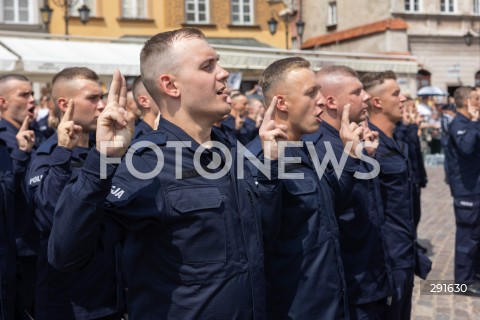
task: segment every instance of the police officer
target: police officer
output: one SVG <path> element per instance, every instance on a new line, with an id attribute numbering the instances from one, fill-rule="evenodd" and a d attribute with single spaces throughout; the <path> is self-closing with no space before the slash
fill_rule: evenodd
<path id="1" fill-rule="evenodd" d="M 232 104 L 232 109 L 231 113 L 222 123 L 226 128 L 223 129 L 226 133 L 234 136 L 238 141 L 244 145 L 248 144 L 251 141 L 257 136 L 258 132 L 257 128 L 251 121 L 247 121 L 246 110 L 248 103 L 246 96 L 240 93 L 236 92 L 231 94 Z"/>
<path id="2" fill-rule="evenodd" d="M 155 129 L 155 121 L 160 114 L 157 106 L 146 90 L 141 80 L 141 76 L 137 76 L 132 85 L 133 98 L 138 108 L 142 113 L 142 119 L 135 127 L 135 131 L 132 140 L 135 140 L 144 135 L 150 132 Z"/>
<path id="3" fill-rule="evenodd" d="M 15 177 L 20 178 L 24 175 L 29 158 L 29 154 L 35 142 L 33 131 L 28 130 L 29 118 L 27 117 L 24 121 L 16 137 L 18 147 L 11 151 L 11 156 L 4 140 L 0 139 L 0 320 L 6 320 L 13 319 L 14 315 L 16 278 L 16 257 L 15 234 L 14 230 L 15 214 L 14 191 L 15 193 Z M 19 319 L 25 314 L 16 314 Z"/>
<path id="4" fill-rule="evenodd" d="M 345 271 L 349 306 L 351 319 L 385 319 L 392 285 L 391 276 L 391 267 L 386 249 L 383 231 L 385 221 L 378 177 L 372 175 L 368 180 L 355 179 L 352 191 L 345 197 L 340 197 L 335 209 L 340 235 L 340 245 Z M 344 148 L 340 137 L 341 119 L 343 108 L 346 104 L 350 104 L 350 121 L 359 124 L 367 121 L 367 101 L 371 98 L 363 89 L 363 84 L 359 81 L 357 72 L 347 66 L 328 66 L 321 69 L 317 74 L 317 78 L 321 87 L 320 91 L 325 98 L 325 111 L 322 115 L 322 123 L 319 131 L 304 138 L 314 142 L 321 161 L 329 154 L 326 146 L 330 145 L 334 152 L 335 162 L 341 162 Z M 367 162 L 361 161 L 361 169 L 363 173 L 368 173 L 374 170 Z M 373 143 L 378 143 L 378 132 L 372 132 Z M 364 128 L 369 131 L 368 127 Z"/>
<path id="5" fill-rule="evenodd" d="M 23 188 L 23 175 L 17 175 L 15 183 L 15 230 L 17 254 L 17 279 L 16 292 L 17 296 L 16 305 L 19 312 L 27 312 L 33 314 L 33 309 L 36 275 L 36 264 L 38 249 L 39 236 L 34 224 L 32 213 L 28 209 Z M 26 118 L 30 123 L 34 117 L 35 101 L 31 83 L 25 76 L 16 74 L 8 74 L 0 77 L 0 106 L 2 117 L 0 120 L 0 137 L 5 143 L 10 155 L 19 147 L 17 143 L 16 136 L 19 132 Z M 29 135 L 33 135 L 36 139 L 34 149 L 38 144 L 40 135 L 30 130 L 24 130 L 29 132 Z"/>
<path id="6" fill-rule="evenodd" d="M 299 56 L 276 61 L 266 68 L 260 82 L 267 102 L 271 104 L 265 115 L 264 122 L 260 128 L 260 135 L 266 158 L 279 160 L 272 164 L 271 180 L 260 172 L 258 177 L 259 189 L 261 195 L 262 217 L 265 239 L 265 269 L 267 285 L 267 310 L 270 319 L 314 319 L 320 316 L 324 319 L 340 319 L 349 318 L 346 298 L 344 273 L 338 240 L 338 229 L 335 221 L 334 210 L 335 197 L 340 195 L 340 187 L 336 177 L 327 174 L 319 178 L 318 169 L 309 158 L 311 150 L 307 150 L 301 141 L 303 135 L 318 130 L 325 101 L 309 62 Z M 284 155 L 290 157 L 297 157 L 300 163 L 285 165 L 285 173 L 304 175 L 298 178 L 283 179 L 278 171 L 285 159 L 276 153 L 282 140 L 301 142 L 299 146 L 295 147 L 287 145 Z M 356 126 L 349 127 L 347 106 L 342 131 L 344 142 L 351 141 L 358 144 L 363 129 Z M 359 164 L 353 158 L 349 158 L 346 170 L 354 173 Z M 346 184 L 349 189 L 352 177 Z M 269 153 L 267 143 L 271 150 Z"/>
<path id="7" fill-rule="evenodd" d="M 413 195 L 413 212 L 415 229 L 417 229 L 421 216 L 421 189 L 426 187 L 428 180 L 425 168 L 424 161 L 421 149 L 421 143 L 418 134 L 418 113 L 414 104 L 414 101 L 410 98 L 406 98 L 404 105 L 403 116 L 402 121 L 397 123 L 394 133 L 397 139 L 408 145 L 408 153 L 413 187 L 412 191 Z M 417 248 L 426 253 L 426 249 L 417 243 Z"/>
<path id="8" fill-rule="evenodd" d="M 405 98 L 401 93 L 393 70 L 374 73 L 367 73 L 363 75 L 361 80 L 366 91 L 371 97 L 368 103 L 369 120 L 371 129 L 380 132 L 380 142 L 376 154 L 376 159 L 380 165 L 380 173 L 379 177 L 382 190 L 382 198 L 386 220 L 385 227 L 386 243 L 392 262 L 392 272 L 395 290 L 393 299 L 387 319 L 410 319 L 413 284 L 416 261 L 415 243 L 416 237 L 413 219 L 412 196 L 412 189 L 407 146 L 393 136 L 396 123 L 402 120 L 402 115 Z M 422 269 L 421 275 L 424 279 L 427 272 Z"/>
<path id="9" fill-rule="evenodd" d="M 29 199 L 35 209 L 35 217 L 41 236 L 38 264 L 38 277 L 36 295 L 36 319 L 119 319 L 123 299 L 121 289 L 116 287 L 122 282 L 117 281 L 117 271 L 115 252 L 109 252 L 97 256 L 86 264 L 82 270 L 75 272 L 61 272 L 48 265 L 47 247 L 52 225 L 54 209 L 61 192 L 70 179 L 77 176 L 83 166 L 89 150 L 93 145 L 88 136 L 96 129 L 97 118 L 105 106 L 102 100 L 102 91 L 97 73 L 87 68 L 75 67 L 63 69 L 52 79 L 52 95 L 57 108 L 64 113 L 56 134 L 51 137 L 38 148 L 28 170 L 26 181 Z"/>
<path id="10" fill-rule="evenodd" d="M 67 186 L 60 196 L 56 209 L 49 245 L 49 261 L 57 268 L 62 270 L 82 267 L 96 254 L 109 249 L 108 242 L 120 242 L 120 233 L 128 231 L 123 246 L 125 278 L 128 289 L 128 314 L 133 319 L 265 319 L 265 307 L 263 257 L 257 195 L 254 183 L 247 170 L 245 179 L 237 179 L 236 157 L 232 157 L 232 166 L 227 166 L 229 158 L 211 132 L 211 126 L 230 112 L 230 97 L 224 93 L 228 74 L 217 62 L 218 57 L 199 29 L 185 28 L 155 35 L 146 42 L 141 54 L 142 81 L 159 108 L 162 115 L 157 130 L 142 137 L 120 166 L 105 163 L 110 158 L 125 155 L 134 129 L 125 109 L 126 97 L 126 85 L 119 72 L 115 72 L 106 108 L 98 118 L 96 148 L 91 151 L 77 179 Z M 103 238 L 108 230 L 117 231 L 119 236 Z M 105 179 L 98 177 L 103 165 Z M 205 142 L 209 142 L 210 148 L 199 147 Z M 103 203 L 106 196 L 108 200 L 104 211 Z"/>
<path id="11" fill-rule="evenodd" d="M 457 114 L 450 124 L 449 133 L 449 146 L 447 150 L 448 176 L 451 192 L 454 199 L 454 206 L 456 222 L 455 267 L 455 283 L 466 283 L 468 287 L 466 294 L 480 297 L 480 281 L 475 280 L 476 262 L 480 253 L 480 169 L 478 165 L 480 158 L 480 130 L 479 117 L 480 95 L 473 87 L 459 87 L 454 93 L 454 97 L 457 108 Z"/>

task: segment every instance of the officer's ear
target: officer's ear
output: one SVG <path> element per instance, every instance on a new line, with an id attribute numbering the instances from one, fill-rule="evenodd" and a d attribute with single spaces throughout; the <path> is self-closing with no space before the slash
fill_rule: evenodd
<path id="1" fill-rule="evenodd" d="M 327 108 L 327 109 L 336 110 L 338 109 L 337 100 L 332 96 L 326 96 L 325 99 L 325 104 Z"/>
<path id="2" fill-rule="evenodd" d="M 6 98 L 5 100 L 4 96 L 0 96 L 0 110 L 2 110 L 2 111 L 7 109 L 6 102 Z"/>
<path id="3" fill-rule="evenodd" d="M 143 95 L 139 95 L 137 99 L 139 103 L 142 107 L 142 108 L 146 109 L 150 109 L 150 100 L 147 96 Z"/>
<path id="4" fill-rule="evenodd" d="M 61 97 L 57 99 L 57 103 L 58 107 L 61 111 L 63 113 L 65 113 L 67 108 L 68 101 L 65 97 Z"/>
<path id="5" fill-rule="evenodd" d="M 371 97 L 371 100 L 370 100 L 373 107 L 377 109 L 381 109 L 383 108 L 382 103 L 379 97 Z"/>
<path id="6" fill-rule="evenodd" d="M 284 112 L 288 112 L 288 107 L 285 96 L 281 95 L 277 95 L 277 100 L 276 109 L 277 109 Z"/>
<path id="7" fill-rule="evenodd" d="M 180 96 L 180 91 L 176 84 L 176 80 L 174 76 L 170 74 L 164 74 L 159 76 L 157 83 L 157 85 L 160 89 L 162 91 L 169 96 L 176 98 Z"/>

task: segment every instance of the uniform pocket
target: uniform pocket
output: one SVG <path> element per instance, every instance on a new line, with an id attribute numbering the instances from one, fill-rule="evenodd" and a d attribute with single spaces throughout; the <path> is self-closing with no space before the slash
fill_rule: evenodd
<path id="1" fill-rule="evenodd" d="M 166 197 L 169 204 L 169 221 L 168 226 L 171 232 L 173 248 L 178 250 L 171 253 L 175 260 L 182 263 L 191 264 L 217 263 L 226 261 L 226 236 L 224 216 L 224 204 L 222 199 L 222 195 L 217 187 L 213 186 L 189 186 L 167 190 Z"/>
<path id="2" fill-rule="evenodd" d="M 463 198 L 456 197 L 454 200 L 455 213 L 456 217 L 456 222 L 459 224 L 468 225 L 473 227 L 480 223 L 480 211 L 479 205 L 480 205 L 479 201 L 467 198 Z"/>

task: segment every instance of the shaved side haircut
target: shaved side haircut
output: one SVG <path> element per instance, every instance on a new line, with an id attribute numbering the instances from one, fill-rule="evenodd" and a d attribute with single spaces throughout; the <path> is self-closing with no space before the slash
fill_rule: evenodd
<path id="1" fill-rule="evenodd" d="M 147 91 L 155 101 L 159 101 L 157 86 L 156 82 L 159 75 L 169 73 L 177 76 L 180 66 L 176 58 L 177 52 L 174 51 L 175 44 L 178 40 L 187 39 L 206 39 L 204 34 L 199 29 L 188 27 L 176 30 L 160 33 L 150 38 L 145 44 L 140 53 L 140 61 L 142 81 Z"/>
<path id="2" fill-rule="evenodd" d="M 269 105 L 273 97 L 272 92 L 278 82 L 284 81 L 291 70 L 310 68 L 311 65 L 309 61 L 301 57 L 288 57 L 290 58 L 281 59 L 274 62 L 267 67 L 263 73 L 259 84 L 262 88 L 266 105 Z"/>

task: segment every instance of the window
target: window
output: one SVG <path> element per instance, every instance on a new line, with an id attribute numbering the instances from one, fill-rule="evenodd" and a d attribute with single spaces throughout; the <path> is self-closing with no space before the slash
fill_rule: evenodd
<path id="1" fill-rule="evenodd" d="M 405 11 L 412 12 L 418 12 L 419 10 L 419 4 L 420 0 L 405 0 Z"/>
<path id="2" fill-rule="evenodd" d="M 232 24 L 239 25 L 253 25 L 253 6 L 254 8 L 253 0 L 231 0 L 231 8 L 232 20 Z"/>
<path id="3" fill-rule="evenodd" d="M 337 25 L 337 7 L 336 2 L 329 2 L 328 15 L 328 21 L 327 25 L 330 26 Z"/>
<path id="4" fill-rule="evenodd" d="M 146 0 L 122 0 L 122 17 L 129 18 L 146 18 Z"/>
<path id="5" fill-rule="evenodd" d="M 475 14 L 479 15 L 480 13 L 480 0 L 473 0 L 473 10 L 474 14 Z"/>
<path id="6" fill-rule="evenodd" d="M 185 4 L 186 20 L 187 23 L 195 23 L 204 24 L 209 23 L 209 0 L 185 0 Z"/>
<path id="7" fill-rule="evenodd" d="M 0 4 L 3 8 L 1 12 L 0 21 L 7 23 L 13 23 L 24 24 L 33 23 L 33 7 L 32 0 L 0 0 Z"/>
<path id="8" fill-rule="evenodd" d="M 440 0 L 440 11 L 443 12 L 454 12 L 454 0 Z"/>
<path id="9" fill-rule="evenodd" d="M 82 7 L 85 4 L 90 10 L 90 17 L 94 17 L 97 15 L 96 8 L 96 0 L 84 0 L 80 1 L 77 1 L 74 5 L 70 7 L 69 11 L 71 16 L 73 16 L 78 17 L 79 15 L 78 9 Z"/>

